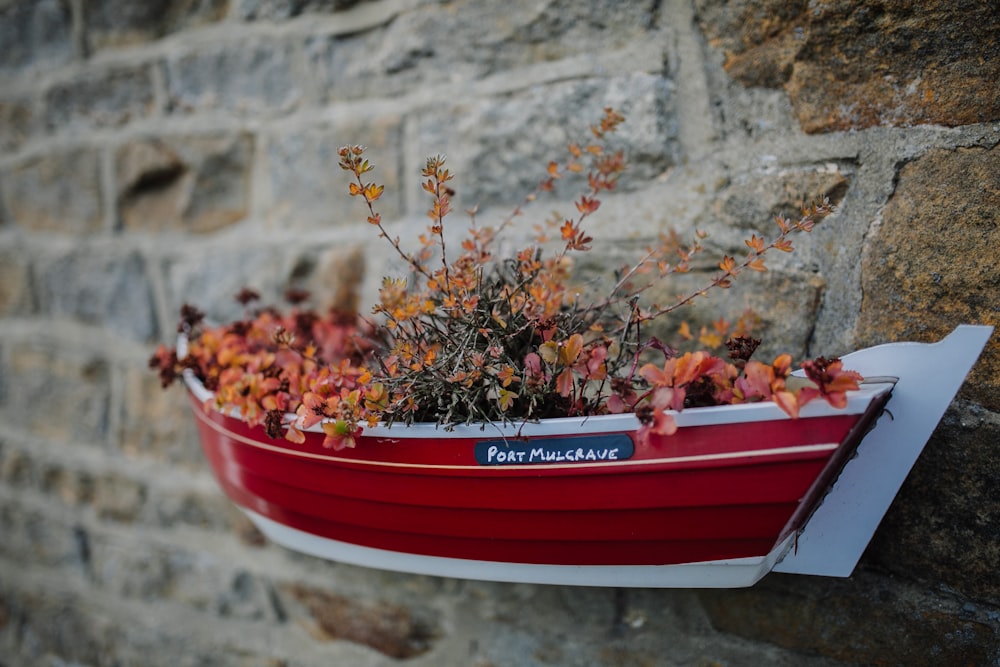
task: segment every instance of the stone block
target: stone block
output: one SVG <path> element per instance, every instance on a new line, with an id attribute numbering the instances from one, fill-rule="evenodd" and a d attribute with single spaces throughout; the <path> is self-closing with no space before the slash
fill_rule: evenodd
<path id="1" fill-rule="evenodd" d="M 111 653 L 96 636 L 93 625 L 112 625 L 108 620 L 95 618 L 82 599 L 71 599 L 67 596 L 47 596 L 36 591 L 13 590 L 14 581 L 0 581 L 0 594 L 10 621 L 6 628 L 0 628 L 0 647 L 3 651 L 5 667 L 16 665 L 95 665 Z"/>
<path id="2" fill-rule="evenodd" d="M 9 316 L 24 315 L 31 312 L 33 308 L 33 301 L 31 291 L 30 260 L 23 248 L 18 245 L 1 245 L 0 250 L 0 316 Z"/>
<path id="3" fill-rule="evenodd" d="M 105 534 L 93 534 L 89 540 L 90 568 L 93 584 L 119 597 L 150 601 L 168 598 L 177 584 L 178 577 L 183 577 L 185 571 L 193 567 L 195 560 L 193 554 L 181 555 L 151 541 L 130 540 L 126 542 L 118 541 Z"/>
<path id="4" fill-rule="evenodd" d="M 212 631 L 221 622 L 214 613 L 191 611 L 183 615 L 171 607 L 151 607 L 137 614 L 127 605 L 116 604 L 88 590 L 35 590 L 15 580 L 0 581 L 0 604 L 8 622 L 0 627 L 0 643 L 5 667 L 28 666 L 62 667 L 89 665 L 141 665 L 145 667 L 288 667 L 292 665 L 318 665 L 341 662 L 336 660 L 299 660 L 297 653 L 294 663 L 273 656 L 283 645 L 263 647 L 262 643 L 276 631 L 274 624 L 266 622 L 221 625 L 232 630 Z"/>
<path id="5" fill-rule="evenodd" d="M 48 495 L 56 497 L 68 506 L 75 507 L 93 503 L 95 484 L 94 477 L 89 472 L 65 467 L 57 463 L 45 462 L 40 462 L 35 464 L 38 469 L 38 489 Z"/>
<path id="6" fill-rule="evenodd" d="M 118 473 L 106 472 L 97 476 L 94 483 L 93 506 L 98 516 L 104 519 L 128 523 L 133 522 L 141 515 L 148 493 L 145 485 L 141 482 Z"/>
<path id="7" fill-rule="evenodd" d="M 611 79 L 587 79 L 535 87 L 503 97 L 476 100 L 446 108 L 439 108 L 417 115 L 414 150 L 422 157 L 443 154 L 449 158 L 448 166 L 455 175 L 455 210 L 500 204 L 511 208 L 537 187 L 550 160 L 565 158 L 568 143 L 590 141 L 589 125 L 598 122 L 605 107 L 612 106 L 625 115 L 626 120 L 612 140 L 611 147 L 622 147 L 630 160 L 626 185 L 637 185 L 662 174 L 679 160 L 672 81 L 660 76 L 640 73 Z M 559 197 L 575 198 L 582 183 L 569 178 L 559 186 Z M 420 204 L 416 213 L 423 213 L 426 199 L 418 192 L 413 197 Z M 419 191 L 419 177 L 409 181 L 412 191 Z M 548 210 L 539 212 L 544 219 Z"/>
<path id="8" fill-rule="evenodd" d="M 304 94 L 296 78 L 294 49 L 289 42 L 278 40 L 257 43 L 244 40 L 240 42 L 226 43 L 199 51 L 170 57 L 167 61 L 166 80 L 168 99 L 172 111 L 180 113 L 195 111 L 222 110 L 237 114 L 277 114 L 290 112 L 302 101 Z"/>
<path id="9" fill-rule="evenodd" d="M 386 188 L 376 207 L 386 221 L 397 219 L 403 214 L 402 135 L 399 117 L 375 118 L 368 123 L 348 124 L 293 132 L 272 137 L 268 143 L 267 172 L 272 195 L 268 213 L 272 224 L 284 228 L 367 226 L 368 209 L 359 198 L 348 196 L 348 185 L 353 177 L 338 166 L 338 148 L 347 145 L 364 145 L 368 150 L 367 156 L 376 169 L 368 175 Z"/>
<path id="10" fill-rule="evenodd" d="M 310 243 L 304 248 L 301 242 L 293 246 L 235 246 L 191 247 L 183 254 L 168 259 L 163 269 L 166 276 L 170 312 L 178 313 L 183 302 L 190 303 L 205 311 L 211 320 L 223 322 L 246 317 L 247 309 L 236 301 L 235 296 L 246 286 L 261 293 L 261 301 L 252 307 L 268 304 L 280 305 L 284 303 L 283 295 L 291 287 L 309 287 L 319 264 L 319 256 L 329 247 L 320 243 Z M 322 301 L 325 295 L 317 293 L 316 297 Z"/>
<path id="11" fill-rule="evenodd" d="M 369 0 L 236 0 L 235 15 L 243 20 L 268 20 L 277 21 L 289 19 L 303 14 L 314 13 L 318 14 L 331 13 L 344 10 Z"/>
<path id="12" fill-rule="evenodd" d="M 433 615 L 387 601 L 364 601 L 304 584 L 286 584 L 278 588 L 292 618 L 304 626 L 316 640 L 327 641 L 338 639 L 362 644 L 397 660 L 415 657 L 430 650 L 433 641 L 441 631 Z"/>
<path id="13" fill-rule="evenodd" d="M 33 158 L 0 171 L 0 188 L 7 220 L 24 229 L 35 232 L 53 232 L 71 234 L 85 234 L 99 231 L 103 225 L 104 209 L 100 181 L 100 159 L 96 150 L 80 149 L 62 153 L 55 153 Z"/>
<path id="14" fill-rule="evenodd" d="M 835 207 L 842 202 L 851 184 L 850 176 L 839 170 L 822 166 L 808 169 L 784 169 L 765 174 L 755 174 L 736 177 L 722 189 L 710 208 L 710 219 L 704 222 L 705 228 L 714 222 L 746 230 L 753 230 L 769 239 L 776 237 L 780 231 L 774 222 L 775 215 L 782 215 L 793 221 L 801 218 L 801 206 L 819 202 L 827 197 Z M 745 254 L 746 249 L 741 240 L 738 245 L 728 250 L 731 254 Z"/>
<path id="15" fill-rule="evenodd" d="M 151 341 L 157 332 L 150 281 L 145 271 L 145 262 L 139 253 L 134 251 L 120 253 L 110 249 L 82 245 L 61 252 L 55 251 L 40 255 L 36 261 L 37 296 L 40 312 L 56 317 L 71 317 L 85 323 L 100 325 L 117 335 L 139 341 Z"/>
<path id="16" fill-rule="evenodd" d="M 251 181 L 255 150 L 254 136 L 245 133 L 211 136 L 182 136 L 135 139 L 121 146 L 115 154 L 115 166 L 118 213 L 125 230 L 144 232 L 181 231 L 201 233 L 214 231 L 239 221 L 247 216 L 250 207 Z"/>
<path id="17" fill-rule="evenodd" d="M 103 443 L 107 437 L 110 393 L 110 371 L 108 363 L 102 358 L 64 350 L 55 344 L 43 341 L 11 341 L 2 347 L 0 382 L 0 413 L 3 423 L 32 431 L 40 436 L 65 442 L 92 443 Z"/>
<path id="18" fill-rule="evenodd" d="M 740 276 L 729 290 L 718 289 L 648 326 L 645 332 L 669 343 L 680 341 L 677 332 L 682 322 L 687 322 L 692 333 L 697 336 L 702 327 L 713 332 L 713 324 L 722 317 L 732 325 L 748 311 L 752 311 L 753 336 L 763 341 L 754 356 L 756 360 L 769 363 L 779 354 L 788 353 L 798 362 L 805 358 L 809 349 L 810 336 L 826 282 L 815 274 L 784 270 L 772 270 L 767 272 Z M 660 282 L 643 296 L 648 302 L 664 306 L 674 303 L 680 295 L 686 296 L 709 284 L 718 271 L 713 269 L 673 275 Z M 723 345 L 715 353 L 725 358 L 729 354 Z"/>
<path id="19" fill-rule="evenodd" d="M 152 115 L 155 104 L 155 96 L 149 66 L 139 66 L 112 69 L 87 73 L 53 85 L 45 93 L 46 123 L 50 131 L 58 132 L 89 127 L 114 127 Z"/>
<path id="20" fill-rule="evenodd" d="M 0 555 L 11 561 L 64 567 L 67 574 L 72 571 L 83 572 L 86 568 L 87 555 L 83 549 L 79 530 L 62 522 L 53 520 L 41 512 L 29 509 L 15 502 L 6 502 L 0 506 L 0 530 L 5 538 L 0 541 Z"/>
<path id="21" fill-rule="evenodd" d="M 472 0 L 455 5 L 431 3 L 401 14 L 383 28 L 353 35 L 320 36 L 307 42 L 307 50 L 320 82 L 330 100 L 404 94 L 421 88 L 475 80 L 499 72 L 583 54 L 596 54 L 619 49 L 637 40 L 648 39 L 656 3 L 649 1 L 611 4 L 597 0 L 576 1 L 559 0 L 506 2 L 501 5 L 485 0 Z"/>
<path id="22" fill-rule="evenodd" d="M 1000 204 L 1000 146 L 949 150 L 936 149 L 900 167 L 895 191 L 886 205 L 880 224 L 870 234 L 862 260 L 863 301 L 857 331 L 861 345 L 895 341 L 937 341 L 960 323 L 1000 325 L 1000 266 L 995 259 L 1000 253 L 1000 228 L 995 219 Z M 1000 336 L 994 334 L 959 394 L 994 411 L 1000 410 Z"/>
<path id="23" fill-rule="evenodd" d="M 37 463 L 25 452 L 15 448 L 0 440 L 0 480 L 12 488 L 22 488 L 32 486 L 37 476 Z"/>
<path id="24" fill-rule="evenodd" d="M 17 150 L 37 132 L 39 123 L 31 101 L 28 97 L 13 96 L 0 98 L 0 150 L 10 154 Z"/>
<path id="25" fill-rule="evenodd" d="M 996 481 L 1000 476 L 1000 456 L 996 450 L 1000 438 L 1000 416 L 971 403 L 962 401 L 953 406 L 945 415 L 908 477 L 876 533 L 863 561 L 898 575 L 927 582 L 938 582 L 970 598 L 1000 607 L 1000 573 L 994 565 L 1000 561 L 1000 500 L 995 492 Z"/>
<path id="26" fill-rule="evenodd" d="M 151 369 L 129 367 L 124 374 L 125 386 L 118 444 L 127 457 L 161 461 L 193 468 L 204 465 L 190 404 L 183 388 L 175 386 L 166 391 L 161 388 L 158 376 Z"/>
<path id="27" fill-rule="evenodd" d="M 193 3 L 189 0 L 156 0 L 148 2 L 132 2 L 128 0 L 83 0 L 84 27 L 88 45 L 92 49 L 111 48 L 146 43 L 183 29 L 195 27 L 224 19 L 230 0 L 203 0 Z"/>
<path id="28" fill-rule="evenodd" d="M 712 44 L 724 50 L 726 70 L 744 86 L 785 87 L 802 128 L 808 132 L 838 131 L 884 125 L 940 124 L 954 126 L 1000 120 L 1000 91 L 990 83 L 1000 78 L 1000 15 L 984 3 L 925 2 L 916 7 L 902 0 L 874 3 L 858 0 L 840 0 L 816 6 L 808 2 L 756 1 L 724 2 L 704 0 L 697 3 L 699 22 Z"/>
<path id="29" fill-rule="evenodd" d="M 964 605 L 950 596 L 927 592 L 922 588 L 868 572 L 857 572 L 849 580 L 791 575 L 771 575 L 753 588 L 727 591 L 704 591 L 698 594 L 713 626 L 717 630 L 850 664 L 883 665 L 946 664 L 951 665 L 990 665 L 999 660 L 996 617 L 987 610 Z"/>
<path id="30" fill-rule="evenodd" d="M 225 558 L 208 550 L 195 552 L 167 544 L 168 536 L 161 540 L 118 540 L 109 535 L 92 535 L 90 541 L 90 572 L 95 585 L 117 596 L 149 602 L 176 601 L 195 610 L 211 612 L 214 618 L 225 617 L 242 619 L 275 621 L 279 616 L 275 608 L 270 581 L 224 562 Z"/>
<path id="31" fill-rule="evenodd" d="M 72 33 L 72 17 L 69 3 L 59 0 L 25 0 L 17 2 L 11 2 L 0 8 L 0 72 L 11 74 L 32 68 L 50 67 L 68 62 L 74 57 Z"/>
<path id="32" fill-rule="evenodd" d="M 153 509 L 153 516 L 147 517 L 150 523 L 166 528 L 173 528 L 179 526 L 191 526 L 216 532 L 236 532 L 237 525 L 245 516 L 235 508 L 219 489 L 205 492 L 177 489 L 161 489 L 151 496 L 148 506 Z M 208 463 L 202 459 L 202 467 L 207 469 Z"/>

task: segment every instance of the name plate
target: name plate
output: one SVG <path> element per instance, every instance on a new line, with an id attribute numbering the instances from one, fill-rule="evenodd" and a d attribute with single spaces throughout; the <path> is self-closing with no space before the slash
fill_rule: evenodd
<path id="1" fill-rule="evenodd" d="M 533 438 L 529 440 L 502 440 L 484 441 L 476 443 L 474 452 L 477 463 L 481 465 L 516 465 L 566 463 L 590 463 L 631 459 L 634 453 L 634 444 L 627 434 L 618 434 L 587 436 L 577 436 L 558 438 Z"/>

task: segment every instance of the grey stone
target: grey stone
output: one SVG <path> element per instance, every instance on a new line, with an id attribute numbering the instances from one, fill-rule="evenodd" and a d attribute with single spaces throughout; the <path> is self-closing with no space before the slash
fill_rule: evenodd
<path id="1" fill-rule="evenodd" d="M 265 114 L 289 112 L 303 100 L 303 92 L 296 80 L 293 51 L 290 43 L 281 39 L 258 43 L 244 41 L 224 44 L 204 50 L 172 57 L 167 62 L 167 89 L 170 106 L 176 113 L 220 109 L 239 114 Z"/>
<path id="2" fill-rule="evenodd" d="M 54 153 L 33 158 L 0 171 L 0 186 L 6 217 L 19 227 L 36 232 L 56 232 L 74 234 L 87 234 L 98 230 L 103 226 L 104 205 L 100 183 L 100 159 L 96 150 L 80 149 L 62 153 Z"/>
<path id="3" fill-rule="evenodd" d="M 451 4 L 429 4 L 401 15 L 381 29 L 355 35 L 318 37 L 308 41 L 307 50 L 329 99 L 339 99 L 403 94 L 424 86 L 434 86 L 478 79 L 493 73 L 535 63 L 620 48 L 636 40 L 648 38 L 655 9 L 653 2 L 608 3 L 597 0 L 578 1 L 552 0 L 537 2 L 522 0 L 500 4 L 482 0 L 472 0 Z"/>
<path id="4" fill-rule="evenodd" d="M 691 346 L 704 349 L 706 342 L 685 343 L 679 335 L 681 324 L 685 322 L 694 336 L 698 337 L 703 329 L 711 334 L 720 319 L 728 322 L 730 333 L 742 316 L 751 327 L 750 335 L 763 341 L 753 358 L 768 364 L 780 354 L 788 353 L 797 361 L 803 360 L 807 354 L 813 324 L 826 283 L 819 275 L 786 270 L 771 270 L 765 273 L 750 272 L 737 278 L 730 289 L 714 289 L 706 295 L 647 325 L 643 331 L 677 348 L 686 349 Z M 658 281 L 642 295 L 643 303 L 666 307 L 676 302 L 680 296 L 687 296 L 710 284 L 719 271 L 697 269 L 687 273 L 670 275 Z M 714 353 L 725 358 L 727 354 L 724 337 Z"/>
<path id="5" fill-rule="evenodd" d="M 236 0 L 235 15 L 244 20 L 283 20 L 301 15 L 305 13 L 330 13 L 345 10 L 368 0 Z"/>
<path id="6" fill-rule="evenodd" d="M 30 99 L 24 96 L 15 96 L 8 98 L 0 98 L 0 150 L 7 152 L 15 152 L 38 131 L 39 122 Z"/>
<path id="7" fill-rule="evenodd" d="M 29 256 L 19 244 L 0 245 L 0 316 L 8 316 L 25 315 L 32 311 L 33 305 Z"/>
<path id="8" fill-rule="evenodd" d="M 150 341 L 157 332 L 150 283 L 145 272 L 145 262 L 137 252 L 122 254 L 92 246 L 81 246 L 65 252 L 56 252 L 39 257 L 36 270 L 37 274 L 39 307 L 42 312 L 54 317 L 69 316 L 86 323 L 98 325 L 115 334 L 138 341 Z"/>
<path id="9" fill-rule="evenodd" d="M 225 17 L 230 0 L 151 0 L 143 2 L 131 2 L 127 0 L 83 0 L 84 23 L 89 46 L 93 49 L 111 48 L 143 43 L 154 40 L 182 29 L 217 21 Z"/>
<path id="10" fill-rule="evenodd" d="M 154 91 L 149 68 L 145 66 L 134 68 L 117 68 L 100 72 L 92 72 L 52 86 L 45 95 L 46 122 L 49 129 L 57 132 L 80 127 L 114 127 L 150 115 L 154 109 Z"/>
<path id="11" fill-rule="evenodd" d="M 277 246 L 210 247 L 190 248 L 187 252 L 167 259 L 163 268 L 169 292 L 168 296 L 171 312 L 177 313 L 183 303 L 192 303 L 205 312 L 211 321 L 224 322 L 245 317 L 248 310 L 236 301 L 235 297 L 245 286 L 257 290 L 261 296 L 261 301 L 250 308 L 266 304 L 279 304 L 283 302 L 283 294 L 290 287 L 299 286 L 313 274 L 318 264 L 318 256 L 325 248 L 318 242 L 303 249 L 300 243 L 294 249 Z"/>
<path id="12" fill-rule="evenodd" d="M 12 502 L 0 505 L 0 525 L 4 538 L 0 543 L 0 553 L 5 559 L 54 566 L 64 566 L 69 571 L 80 571 L 85 567 L 73 529 L 61 522 L 50 520 L 43 514 L 25 507 L 18 503 Z"/>
<path id="13" fill-rule="evenodd" d="M 125 389 L 116 442 L 126 457 L 175 465 L 191 469 L 201 468 L 204 464 L 204 456 L 200 448 L 192 409 L 185 391 L 180 387 L 174 387 L 169 391 L 164 391 L 157 375 L 143 364 L 139 367 L 131 366 L 124 371 Z M 168 341 L 172 346 L 175 341 Z"/>
<path id="14" fill-rule="evenodd" d="M 673 83 L 658 75 L 634 74 L 611 79 L 589 79 L 553 84 L 498 98 L 481 99 L 421 114 L 417 119 L 416 148 L 423 156 L 446 154 L 450 170 L 457 175 L 454 181 L 456 209 L 502 204 L 513 207 L 538 185 L 550 160 L 558 160 L 567 157 L 566 146 L 572 142 L 586 143 L 592 139 L 588 127 L 599 120 L 605 107 L 613 107 L 625 115 L 626 121 L 610 142 L 611 149 L 621 147 L 629 158 L 628 182 L 635 183 L 660 175 L 678 161 L 677 128 L 672 98 Z M 561 197 L 574 197 L 583 185 L 580 180 L 568 179 L 560 187 Z M 418 189 L 416 179 L 411 187 Z"/>
<path id="15" fill-rule="evenodd" d="M 6 3 L 0 10 L 0 72 L 10 73 L 35 67 L 49 67 L 65 63 L 73 58 L 72 21 L 70 3 L 62 0 L 24 0 Z"/>
<path id="16" fill-rule="evenodd" d="M 272 601 L 275 595 L 270 583 L 265 579 L 245 570 L 238 570 L 230 574 L 230 585 L 227 589 L 218 593 L 213 604 L 221 617 L 260 620 L 274 620 L 276 607 Z"/>
<path id="17" fill-rule="evenodd" d="M 833 206 L 838 206 L 843 200 L 850 186 L 850 178 L 839 170 L 829 170 L 818 167 L 777 170 L 771 173 L 745 175 L 735 178 L 722 189 L 710 209 L 711 220 L 705 220 L 706 225 L 718 222 L 740 229 L 753 230 L 769 239 L 775 238 L 780 231 L 774 222 L 774 216 L 781 215 L 792 221 L 798 220 L 801 216 L 801 206 L 822 202 L 825 197 Z M 745 253 L 746 249 L 741 242 L 737 247 L 729 249 L 733 253 Z"/>
<path id="18" fill-rule="evenodd" d="M 397 219 L 403 213 L 401 130 L 399 117 L 388 117 L 351 125 L 343 124 L 328 128 L 298 131 L 273 137 L 268 144 L 268 174 L 272 197 L 268 216 L 274 224 L 283 227 L 336 227 L 365 225 L 370 212 L 360 199 L 348 196 L 348 185 L 353 177 L 338 166 L 338 148 L 347 145 L 364 145 L 375 170 L 366 176 L 385 186 L 385 191 L 376 204 L 376 210 L 387 220 Z"/>
<path id="19" fill-rule="evenodd" d="M 205 553 L 190 551 L 180 547 L 151 544 L 140 539 L 119 540 L 108 534 L 94 537 L 91 541 L 91 569 L 94 585 L 127 599 L 135 599 L 147 601 L 175 601 L 194 610 L 213 611 L 213 618 L 224 617 L 246 619 L 275 620 L 268 582 Z"/>
<path id="20" fill-rule="evenodd" d="M 3 423 L 25 428 L 40 436 L 54 440 L 83 444 L 102 444 L 107 437 L 110 400 L 110 366 L 102 357 L 64 350 L 49 341 L 36 341 L 12 341 L 4 346 L 0 378 L 3 384 L 0 408 Z"/>
<path id="21" fill-rule="evenodd" d="M 265 641 L 275 633 L 274 622 L 244 623 L 234 630 L 247 638 L 242 645 L 206 629 L 217 618 L 213 613 L 191 610 L 182 616 L 171 610 L 156 609 L 147 614 L 131 615 L 88 591 L 80 593 L 67 591 L 48 594 L 14 586 L 15 581 L 0 581 L 0 611 L 7 622 L 0 625 L 0 642 L 5 667 L 31 666 L 62 667 L 89 665 L 141 665 L 145 667 L 281 667 L 292 664 L 273 656 L 282 647 L 272 647 L 259 654 L 248 648 L 258 640 Z M 304 661 L 298 660 L 293 664 L 309 667 L 330 664 L 328 658 Z"/>
<path id="22" fill-rule="evenodd" d="M 126 231 L 155 232 L 180 230 L 198 233 L 214 231 L 232 224 L 246 217 L 249 211 L 251 174 L 255 152 L 255 141 L 253 135 L 242 133 L 198 136 L 152 137 L 132 140 L 119 148 L 115 155 L 118 213 Z"/>
<path id="23" fill-rule="evenodd" d="M 170 595 L 177 583 L 177 579 L 194 560 L 189 558 L 186 565 L 180 562 L 169 548 L 154 549 L 151 545 L 134 542 L 124 543 L 116 541 L 105 535 L 98 535 L 90 541 L 92 579 L 97 586 L 122 597 L 149 600 L 162 599 Z"/>
<path id="24" fill-rule="evenodd" d="M 216 489 L 208 493 L 176 490 L 162 490 L 151 497 L 149 506 L 153 508 L 153 516 L 146 518 L 151 523 L 166 528 L 181 526 L 189 526 L 216 531 L 223 531 L 231 529 L 233 523 L 231 518 L 236 511 L 230 501 Z M 204 459 L 202 459 L 200 468 L 204 466 Z"/>

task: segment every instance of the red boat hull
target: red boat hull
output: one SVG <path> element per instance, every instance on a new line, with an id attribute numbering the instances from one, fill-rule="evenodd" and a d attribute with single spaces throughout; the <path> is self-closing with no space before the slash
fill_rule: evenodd
<path id="1" fill-rule="evenodd" d="M 637 442 L 633 416 L 568 420 L 563 433 L 532 434 L 532 424 L 500 435 L 474 428 L 451 432 L 422 427 L 367 430 L 356 449 L 335 452 L 322 448 L 322 433 L 307 433 L 304 445 L 268 438 L 261 427 L 251 427 L 235 417 L 201 409 L 202 399 L 193 397 L 203 449 L 225 493 L 243 509 L 305 535 L 384 552 L 469 561 L 566 566 L 658 566 L 768 557 L 801 527 L 888 399 L 889 386 L 854 399 L 846 412 L 815 407 L 809 415 L 792 421 L 772 405 L 744 406 L 735 420 L 717 408 L 685 411 L 677 416 L 681 427 L 675 435 Z M 702 419 L 701 410 L 724 416 Z"/>

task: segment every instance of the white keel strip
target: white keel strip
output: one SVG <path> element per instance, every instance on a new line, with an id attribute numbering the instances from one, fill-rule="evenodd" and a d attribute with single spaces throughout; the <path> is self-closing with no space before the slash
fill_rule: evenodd
<path id="1" fill-rule="evenodd" d="M 245 508 L 241 507 L 254 524 L 273 542 L 298 552 L 343 563 L 386 570 L 445 577 L 492 581 L 584 586 L 670 588 L 734 588 L 751 586 L 768 573 L 790 546 L 794 536 L 790 536 L 765 557 L 758 557 L 661 566 L 615 565 L 554 565 L 511 563 L 460 559 L 402 553 L 360 546 L 322 537 L 284 525 Z"/>

